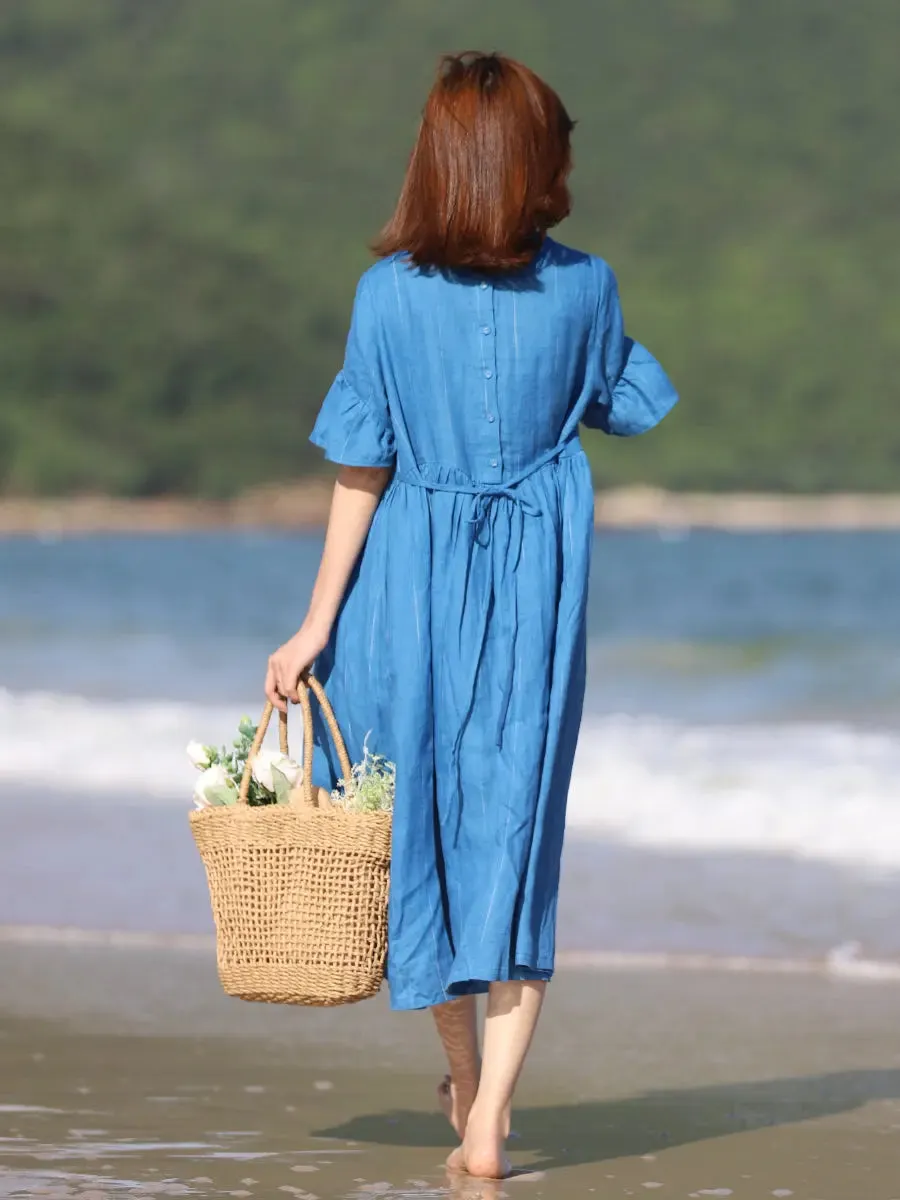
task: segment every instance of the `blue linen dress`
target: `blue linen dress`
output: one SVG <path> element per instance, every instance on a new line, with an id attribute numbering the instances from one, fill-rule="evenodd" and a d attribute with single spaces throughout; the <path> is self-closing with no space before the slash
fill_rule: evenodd
<path id="1" fill-rule="evenodd" d="M 637 435 L 658 423 L 678 399 L 663 369 L 645 349 L 625 336 L 615 277 L 605 261 L 547 239 L 531 266 L 503 277 L 418 270 L 399 255 L 375 264 L 359 282 L 343 368 L 324 401 L 311 440 L 340 465 L 396 468 L 380 504 L 328 647 L 316 663 L 356 762 L 365 742 L 397 763 L 389 924 L 388 979 L 394 1009 L 420 1008 L 486 989 L 490 980 L 549 979 L 554 967 L 556 908 L 567 795 L 583 704 L 586 657 L 585 610 L 594 516 L 591 473 L 577 434 L 580 422 L 616 435 Z M 320 725 L 314 767 L 315 782 L 330 787 L 340 771 Z"/>

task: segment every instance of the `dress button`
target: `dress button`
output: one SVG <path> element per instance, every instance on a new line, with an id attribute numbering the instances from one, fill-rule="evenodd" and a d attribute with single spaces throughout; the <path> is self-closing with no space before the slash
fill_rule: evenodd
<path id="1" fill-rule="evenodd" d="M 490 464 L 492 468 L 496 468 L 498 464 L 496 459 L 491 459 Z"/>
<path id="2" fill-rule="evenodd" d="M 482 327 L 482 333 L 485 335 L 489 335 L 491 332 L 491 328 L 488 324 Z"/>
<path id="3" fill-rule="evenodd" d="M 485 369 L 484 374 L 485 378 L 489 379 L 492 378 L 493 372 L 489 369 Z"/>
<path id="4" fill-rule="evenodd" d="M 486 290 L 488 286 L 487 282 L 482 281 L 480 285 L 480 286 L 482 290 Z"/>
<path id="5" fill-rule="evenodd" d="M 494 423 L 495 419 L 495 417 L 493 413 L 489 413 L 487 418 L 489 423 Z"/>

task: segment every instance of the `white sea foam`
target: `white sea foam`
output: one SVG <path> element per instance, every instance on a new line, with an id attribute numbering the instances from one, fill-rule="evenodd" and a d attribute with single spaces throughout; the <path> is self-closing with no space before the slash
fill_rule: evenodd
<path id="1" fill-rule="evenodd" d="M 587 721 L 583 727 L 569 804 L 569 825 L 632 844 L 687 850 L 743 851 L 792 856 L 880 868 L 900 867 L 900 735 L 865 731 L 837 725 L 703 726 L 618 717 Z"/>
<path id="2" fill-rule="evenodd" d="M 900 868 L 900 734 L 868 732 L 837 725 L 714 726 L 681 724 L 645 718 L 587 717 L 583 727 L 569 803 L 569 828 L 626 843 L 676 851 L 737 851 L 800 857 L 883 869 Z M 241 706 L 206 707 L 184 703 L 105 703 L 46 693 L 11 694 L 0 690 L 0 787 L 8 799 L 11 785 L 119 799 L 154 797 L 187 805 L 195 775 L 183 751 L 189 739 L 220 742 L 237 726 Z"/>
<path id="3" fill-rule="evenodd" d="M 243 710 L 238 706 L 213 707 L 167 701 L 151 702 L 99 702 L 77 696 L 38 692 L 13 694 L 0 688 L 0 785 L 15 784 L 64 792 L 169 798 L 189 797 L 197 775 L 184 751 L 190 739 L 219 744 L 231 740 Z"/>

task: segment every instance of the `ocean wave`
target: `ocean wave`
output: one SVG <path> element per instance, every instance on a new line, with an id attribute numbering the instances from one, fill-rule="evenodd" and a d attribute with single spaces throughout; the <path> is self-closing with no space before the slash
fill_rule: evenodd
<path id="1" fill-rule="evenodd" d="M 0 688 L 0 727 L 5 733 L 0 745 L 0 783 L 65 792 L 167 798 L 190 795 L 196 775 L 184 752 L 189 739 L 219 744 L 232 735 L 244 710 L 236 706 L 207 706 L 169 701 L 136 702 L 103 702 L 78 696 L 43 692 L 14 693 Z"/>
<path id="2" fill-rule="evenodd" d="M 693 725 L 643 718 L 613 717 L 587 720 L 583 727 L 569 801 L 569 825 L 631 844 L 687 850 L 734 851 L 784 855 L 879 868 L 900 867 L 900 805 L 895 784 L 900 770 L 900 735 L 831 724 L 801 724 L 729 726 Z"/>
<path id="3" fill-rule="evenodd" d="M 744 852 L 796 857 L 887 870 L 900 867 L 900 803 L 895 782 L 900 776 L 900 735 L 833 724 L 732 725 L 690 724 L 645 717 L 587 716 L 583 726 L 569 800 L 568 821 L 571 830 L 628 844 L 675 851 Z M 108 703 L 51 693 L 0 693 L 0 782 L 8 800 L 9 785 L 61 794 L 84 794 L 123 801 L 154 798 L 186 804 L 196 775 L 183 753 L 188 739 L 219 742 L 237 725 L 241 706 L 209 706 L 164 701 Z"/>

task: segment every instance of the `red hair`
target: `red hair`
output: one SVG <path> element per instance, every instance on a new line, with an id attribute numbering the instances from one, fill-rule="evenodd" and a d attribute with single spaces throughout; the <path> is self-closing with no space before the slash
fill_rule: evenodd
<path id="1" fill-rule="evenodd" d="M 420 267 L 473 269 L 492 272 L 516 269 L 529 263 L 540 247 L 547 229 L 559 223 L 569 213 L 572 202 L 566 181 L 571 167 L 570 135 L 574 125 L 557 94 L 533 72 L 519 62 L 499 55 L 471 52 L 443 57 L 426 105 L 397 206 L 373 248 L 380 257 L 402 252 Z"/>

